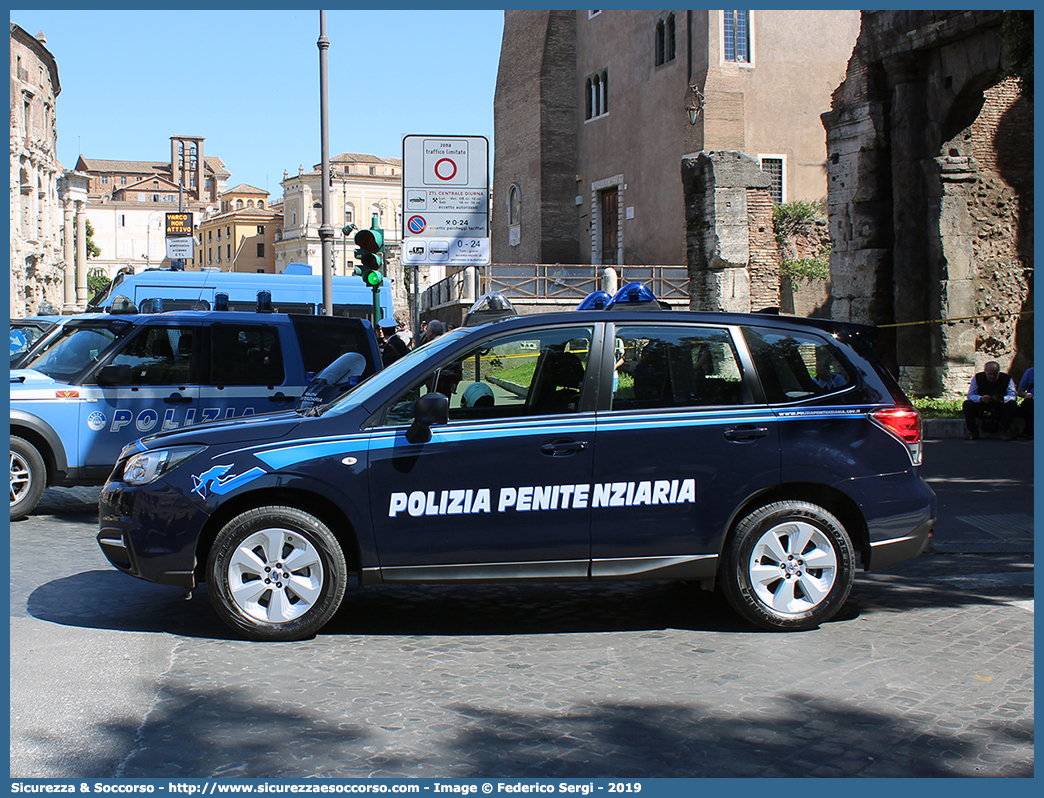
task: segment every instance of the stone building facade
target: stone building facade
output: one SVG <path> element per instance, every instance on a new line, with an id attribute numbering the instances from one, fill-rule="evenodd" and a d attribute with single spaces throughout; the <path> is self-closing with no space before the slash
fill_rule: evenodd
<path id="1" fill-rule="evenodd" d="M 972 375 L 988 360 L 997 360 L 1016 377 L 1032 362 L 1033 158 L 1032 112 L 1013 79 L 1005 77 L 1001 28 L 1003 11 L 879 11 L 862 13 L 861 31 L 843 83 L 835 91 L 831 111 L 822 116 L 827 131 L 830 232 L 834 245 L 831 261 L 833 318 L 883 325 L 880 351 L 910 393 L 929 395 L 963 394 Z"/>
<path id="2" fill-rule="evenodd" d="M 57 158 L 56 99 L 61 90 L 56 61 L 48 50 L 42 33 L 34 37 L 12 22 L 10 28 L 11 85 L 10 90 L 10 316 L 16 318 L 36 314 L 45 301 L 57 309 L 63 305 L 65 276 L 63 215 L 57 183 L 63 170 Z"/>
<path id="3" fill-rule="evenodd" d="M 226 191 L 230 174 L 219 157 L 204 155 L 204 136 L 170 136 L 170 158 L 164 161 L 135 161 L 99 159 L 80 156 L 75 169 L 88 179 L 86 213 L 94 231 L 93 241 L 101 253 L 87 264 L 111 279 L 121 270 L 141 271 L 146 268 L 169 267 L 170 261 L 166 256 L 164 213 L 182 210 L 193 213 L 194 225 L 220 211 L 222 194 Z"/>
<path id="4" fill-rule="evenodd" d="M 268 192 L 242 183 L 221 195 L 221 212 L 202 219 L 197 226 L 194 260 L 185 267 L 190 270 L 214 268 L 224 271 L 254 273 L 276 273 L 275 248 L 278 232 L 282 226 L 282 214 L 268 207 Z"/>
<path id="5" fill-rule="evenodd" d="M 769 195 L 776 202 L 798 199 L 817 201 L 826 196 L 825 145 L 819 115 L 830 107 L 831 92 L 843 75 L 860 27 L 858 11 L 585 10 L 573 11 L 507 10 L 494 108 L 496 142 L 491 240 L 493 263 L 685 264 L 687 260 L 686 205 L 679 165 L 687 154 L 723 151 L 747 153 L 770 174 Z M 686 107 L 695 104 L 696 113 L 691 121 Z"/>
<path id="6" fill-rule="evenodd" d="M 400 255 L 402 232 L 402 158 L 384 158 L 368 154 L 346 152 L 330 158 L 330 200 L 332 207 L 330 222 L 334 226 L 333 248 L 333 275 L 352 275 L 356 264 L 354 257 L 354 230 L 345 236 L 342 231 L 346 224 L 355 224 L 357 229 L 368 229 L 374 216 L 385 233 L 385 273 L 392 281 L 393 303 L 396 308 L 405 308 L 413 285 L 407 286 Z M 301 263 L 311 266 L 313 275 L 322 272 L 322 251 L 319 228 L 322 223 L 321 163 L 307 172 L 300 166 L 296 177 L 284 171 L 282 204 L 276 207 L 283 215 L 282 229 L 275 244 L 275 268 L 280 273 L 290 263 Z M 420 289 L 426 289 L 430 284 L 429 267 L 421 266 L 420 271 Z"/>

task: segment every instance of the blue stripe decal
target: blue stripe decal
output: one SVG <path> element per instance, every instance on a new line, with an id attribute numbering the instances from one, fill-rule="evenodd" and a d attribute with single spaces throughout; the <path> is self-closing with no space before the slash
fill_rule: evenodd
<path id="1" fill-rule="evenodd" d="M 365 456 L 365 441 L 341 438 L 324 442 L 305 443 L 264 452 L 255 453 L 255 457 L 276 470 L 308 461 L 326 457 L 341 456 L 351 453 Z"/>
<path id="2" fill-rule="evenodd" d="M 493 426 L 486 422 L 471 424 L 456 422 L 450 425 L 435 428 L 429 446 L 476 441 L 500 440 L 541 434 L 554 435 L 593 434 L 597 431 L 613 432 L 654 427 L 661 429 L 730 424 L 750 424 L 807 419 L 811 417 L 865 419 L 868 412 L 865 407 L 820 407 L 812 409 L 782 411 L 742 408 L 708 411 L 687 409 L 683 412 L 667 413 L 663 412 L 587 415 L 570 419 L 506 420 L 511 426 Z M 249 447 L 239 451 L 254 451 L 254 455 L 272 468 L 277 469 L 325 457 L 365 454 L 367 448 L 373 452 L 400 447 L 413 447 L 404 438 L 406 427 L 396 427 L 345 436 L 333 436 L 300 441 L 292 445 L 269 449 L 270 443 Z"/>

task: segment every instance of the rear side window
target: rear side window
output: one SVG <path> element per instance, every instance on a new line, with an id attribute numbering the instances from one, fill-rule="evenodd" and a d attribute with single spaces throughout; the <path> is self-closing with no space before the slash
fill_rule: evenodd
<path id="1" fill-rule="evenodd" d="M 305 370 L 317 374 L 344 354 L 354 352 L 361 354 L 366 358 L 367 366 L 362 376 L 368 377 L 377 371 L 377 365 L 374 360 L 371 328 L 365 327 L 360 323 L 352 324 L 321 316 L 293 315 L 291 319 L 299 341 Z"/>
<path id="2" fill-rule="evenodd" d="M 285 377 L 278 331 L 274 326 L 223 324 L 211 327 L 212 349 L 210 363 L 210 385 L 264 385 L 273 386 L 283 384 Z"/>
<path id="3" fill-rule="evenodd" d="M 852 387 L 856 383 L 854 370 L 841 354 L 839 349 L 826 340 L 810 334 L 746 327 L 743 331 L 769 404 L 777 404 L 798 401 L 840 392 Z"/>

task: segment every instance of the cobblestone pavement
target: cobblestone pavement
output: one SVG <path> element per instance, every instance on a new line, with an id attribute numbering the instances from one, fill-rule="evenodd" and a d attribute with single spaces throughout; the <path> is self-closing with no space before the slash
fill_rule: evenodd
<path id="1" fill-rule="evenodd" d="M 812 632 L 769 635 L 739 622 L 721 599 L 687 585 L 658 582 L 609 585 L 369 588 L 351 595 L 337 618 L 314 640 L 280 645 L 239 641 L 213 616 L 204 587 L 186 602 L 178 590 L 139 582 L 110 569 L 94 545 L 96 490 L 48 491 L 40 514 L 12 526 L 12 776 L 241 777 L 357 776 L 500 777 L 1033 776 L 1033 668 L 1032 443 L 929 441 L 925 470 L 941 501 L 932 553 L 884 572 L 858 575 L 851 598 L 837 619 Z"/>

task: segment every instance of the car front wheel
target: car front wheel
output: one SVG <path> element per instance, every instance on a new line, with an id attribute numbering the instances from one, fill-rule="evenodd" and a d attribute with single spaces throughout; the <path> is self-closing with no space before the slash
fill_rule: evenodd
<path id="1" fill-rule="evenodd" d="M 737 612 L 756 625 L 772 631 L 811 629 L 827 621 L 841 608 L 848 596 L 854 579 L 852 545 L 847 532 L 835 516 L 815 504 L 799 501 L 781 501 L 760 508 L 740 521 L 726 548 L 723 564 L 722 584 L 726 597 Z"/>
<path id="2" fill-rule="evenodd" d="M 19 436 L 10 436 L 10 521 L 19 520 L 27 516 L 38 505 L 46 484 L 46 468 L 42 457 L 36 448 L 29 442 Z"/>
<path id="3" fill-rule="evenodd" d="M 298 640 L 312 635 L 325 625 L 338 609 L 346 588 L 347 566 L 340 544 L 325 524 L 314 516 L 295 508 L 271 506 L 253 509 L 234 518 L 219 531 L 209 554 L 206 573 L 212 604 L 225 622 L 249 638 L 271 641 Z"/>

